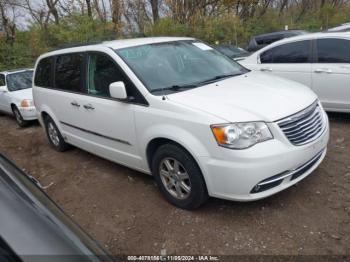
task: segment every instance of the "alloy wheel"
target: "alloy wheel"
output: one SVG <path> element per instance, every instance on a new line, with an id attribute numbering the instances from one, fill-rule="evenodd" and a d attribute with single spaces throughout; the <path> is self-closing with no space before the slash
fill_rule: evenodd
<path id="1" fill-rule="evenodd" d="M 58 133 L 52 122 L 49 122 L 48 125 L 48 134 L 51 141 L 55 146 L 59 146 L 60 140 Z"/>
<path id="2" fill-rule="evenodd" d="M 159 168 L 159 172 L 161 180 L 166 190 L 174 197 L 181 200 L 187 199 L 190 195 L 191 191 L 191 183 L 190 178 L 186 170 L 181 163 L 177 160 L 173 158 L 164 158 L 160 163 Z"/>
<path id="3" fill-rule="evenodd" d="M 18 109 L 14 109 L 14 114 L 16 119 L 19 124 L 23 124 L 23 120 L 21 115 Z"/>

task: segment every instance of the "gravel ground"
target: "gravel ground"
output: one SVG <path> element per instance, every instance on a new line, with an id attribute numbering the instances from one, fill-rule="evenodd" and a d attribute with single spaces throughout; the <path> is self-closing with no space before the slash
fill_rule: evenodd
<path id="1" fill-rule="evenodd" d="M 331 126 L 331 136 L 327 156 L 319 168 L 310 176 L 291 188 L 267 199 L 251 203 L 238 203 L 212 199 L 203 207 L 193 212 L 178 209 L 165 202 L 151 177 L 107 161 L 78 149 L 73 149 L 65 153 L 58 153 L 51 149 L 40 126 L 36 123 L 25 129 L 18 128 L 14 120 L 7 116 L 0 116 L 0 152 L 8 156 L 47 187 L 47 193 L 78 223 L 89 233 L 103 244 L 111 254 L 149 254 L 156 255 L 165 250 L 168 255 L 174 254 L 179 255 L 191 254 L 208 255 L 256 254 L 273 255 L 350 255 L 350 114 L 330 114 Z"/>

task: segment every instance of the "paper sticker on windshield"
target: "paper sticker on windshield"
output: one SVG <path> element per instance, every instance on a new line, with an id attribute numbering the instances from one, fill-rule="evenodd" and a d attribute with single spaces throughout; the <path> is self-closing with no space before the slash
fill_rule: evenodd
<path id="1" fill-rule="evenodd" d="M 212 50 L 213 48 L 203 43 L 193 43 L 193 45 L 194 45 L 202 50 L 206 51 L 208 50 Z"/>

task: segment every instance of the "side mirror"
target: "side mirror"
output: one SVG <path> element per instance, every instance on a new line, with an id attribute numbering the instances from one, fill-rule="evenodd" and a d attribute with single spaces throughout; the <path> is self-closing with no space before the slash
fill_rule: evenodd
<path id="1" fill-rule="evenodd" d="M 127 94 L 124 82 L 121 81 L 117 82 L 111 83 L 109 87 L 110 95 L 113 98 L 121 100 L 126 100 L 127 98 Z"/>
<path id="2" fill-rule="evenodd" d="M 8 91 L 6 87 L 7 86 L 0 86 L 0 93 L 6 93 Z"/>

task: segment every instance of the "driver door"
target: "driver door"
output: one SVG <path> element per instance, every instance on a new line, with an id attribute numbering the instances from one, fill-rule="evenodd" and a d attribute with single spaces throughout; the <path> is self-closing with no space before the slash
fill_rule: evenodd
<path id="1" fill-rule="evenodd" d="M 107 159 L 135 168 L 140 167 L 141 161 L 138 150 L 135 126 L 134 117 L 134 110 L 137 105 L 133 103 L 119 101 L 110 97 L 109 87 L 111 83 L 120 81 L 124 82 L 128 92 L 128 96 L 131 97 L 130 90 L 132 83 L 126 77 L 114 60 L 109 56 L 101 52 L 89 52 L 87 55 L 86 84 L 84 92 L 77 101 L 81 106 L 79 135 L 85 141 L 82 145 L 86 150 L 91 151 Z"/>

